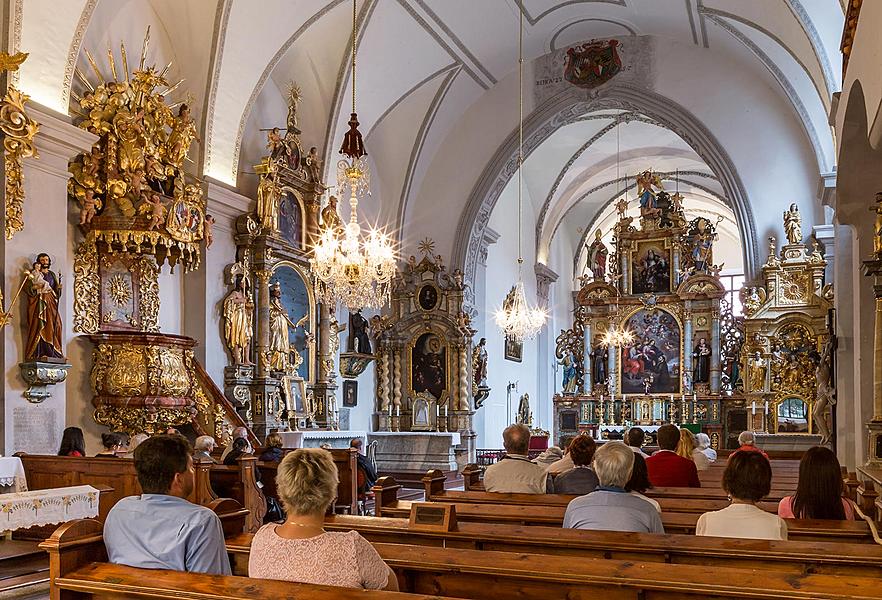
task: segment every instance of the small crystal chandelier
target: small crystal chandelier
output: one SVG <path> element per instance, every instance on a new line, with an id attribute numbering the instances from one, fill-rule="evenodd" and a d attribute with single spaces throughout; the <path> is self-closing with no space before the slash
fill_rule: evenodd
<path id="1" fill-rule="evenodd" d="M 635 338 L 634 333 L 628 329 L 624 328 L 621 329 L 613 327 L 605 332 L 602 341 L 603 345 L 610 347 L 617 347 L 617 348 L 629 346 L 632 344 Z"/>
<path id="2" fill-rule="evenodd" d="M 517 182 L 518 222 L 518 280 L 502 306 L 496 313 L 495 321 L 504 334 L 518 342 L 535 337 L 544 325 L 547 317 L 546 309 L 539 307 L 531 307 L 526 298 L 522 274 L 523 259 L 521 250 L 522 210 L 522 176 L 523 154 L 523 33 L 524 11 L 520 9 L 519 36 L 518 79 L 519 83 L 519 136 Z"/>
<path id="3" fill-rule="evenodd" d="M 362 238 L 357 216 L 358 198 L 370 194 L 370 176 L 363 139 L 358 127 L 355 87 L 356 82 L 357 0 L 353 0 L 351 73 L 352 87 L 352 112 L 340 152 L 346 157 L 338 161 L 337 186 L 341 194 L 348 188 L 351 208 L 349 224 L 341 228 L 327 222 L 313 251 L 311 266 L 314 276 L 316 292 L 321 301 L 330 305 L 340 302 L 353 312 L 366 308 L 381 308 L 389 302 L 390 282 L 396 271 L 396 257 L 388 236 L 376 230 L 370 230 L 366 239 Z"/>

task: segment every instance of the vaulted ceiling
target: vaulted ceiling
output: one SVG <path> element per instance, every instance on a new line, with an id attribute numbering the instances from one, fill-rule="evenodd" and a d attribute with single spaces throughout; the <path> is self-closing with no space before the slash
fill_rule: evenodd
<path id="1" fill-rule="evenodd" d="M 359 0 L 357 108 L 384 204 L 372 215 L 402 229 L 424 226 L 436 185 L 426 175 L 453 143 L 472 161 L 484 164 L 515 125 L 518 10 L 526 13 L 525 54 L 529 60 L 576 42 L 599 37 L 653 36 L 678 42 L 724 85 L 705 89 L 693 72 L 666 76 L 683 79 L 692 112 L 742 110 L 725 103 L 748 86 L 776 100 L 801 129 L 802 142 L 813 163 L 806 168 L 817 175 L 835 170 L 833 142 L 827 120 L 832 94 L 839 89 L 841 65 L 838 45 L 843 23 L 843 0 Z M 13 49 L 32 53 L 19 74 L 19 85 L 38 102 L 67 113 L 71 89 L 78 90 L 73 68 L 91 69 L 82 49 L 90 48 L 104 71 L 106 50 L 125 42 L 130 56 L 137 55 L 147 24 L 152 28 L 148 62 L 162 66 L 173 59 L 170 77 L 186 79 L 171 99 L 195 98 L 194 113 L 200 121 L 201 147 L 192 153 L 194 171 L 248 191 L 254 186 L 251 166 L 265 152 L 264 128 L 284 124 L 287 85 L 294 79 L 304 91 L 300 117 L 304 143 L 324 151 L 329 179 L 333 180 L 337 144 L 342 137 L 351 104 L 349 55 L 352 2 L 345 0 L 20 0 L 13 2 Z M 668 172 L 683 171 L 682 183 L 726 204 L 715 174 L 681 136 L 637 111 L 600 111 L 559 129 L 527 162 L 524 175 L 538 217 L 536 247 L 540 261 L 559 227 L 586 228 L 615 190 L 617 139 L 620 152 L 619 178 L 647 166 Z M 455 195 L 465 198 L 477 179 L 466 166 Z M 473 113 L 482 102 L 489 107 L 479 118 Z"/>

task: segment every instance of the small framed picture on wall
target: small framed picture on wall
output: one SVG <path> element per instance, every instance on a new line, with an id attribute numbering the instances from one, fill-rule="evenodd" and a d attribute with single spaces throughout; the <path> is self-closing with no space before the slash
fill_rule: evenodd
<path id="1" fill-rule="evenodd" d="M 344 407 L 351 408 L 357 406 L 357 402 L 358 384 L 356 380 L 343 380 L 343 398 L 342 403 Z"/>
<path id="2" fill-rule="evenodd" d="M 514 337 L 507 335 L 505 336 L 504 351 L 504 359 L 517 362 L 522 362 L 523 344 L 521 341 L 517 341 Z"/>

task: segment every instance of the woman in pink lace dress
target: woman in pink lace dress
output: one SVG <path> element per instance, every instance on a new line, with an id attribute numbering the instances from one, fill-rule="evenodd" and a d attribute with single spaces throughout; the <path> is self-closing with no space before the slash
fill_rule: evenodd
<path id="1" fill-rule="evenodd" d="M 283 524 L 270 523 L 262 527 L 254 536 L 249 559 L 249 577 L 368 589 L 398 590 L 396 577 L 371 544 L 356 532 L 325 532 L 323 526 L 326 510 L 336 497 L 338 481 L 337 469 L 329 452 L 321 449 L 299 449 L 286 455 L 279 465 L 276 480 L 278 494 L 288 516 Z"/>

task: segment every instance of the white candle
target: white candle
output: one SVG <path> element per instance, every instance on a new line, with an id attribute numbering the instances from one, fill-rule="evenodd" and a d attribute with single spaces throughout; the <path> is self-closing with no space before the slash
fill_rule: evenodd
<path id="1" fill-rule="evenodd" d="M 764 412 L 765 415 L 768 415 L 769 404 L 768 401 L 765 401 Z"/>
<path id="2" fill-rule="evenodd" d="M 436 405 L 436 416 L 440 416 L 440 405 Z"/>
<path id="3" fill-rule="evenodd" d="M 753 414 L 755 414 L 755 401 L 752 401 L 751 405 L 752 413 Z"/>
<path id="4" fill-rule="evenodd" d="M 396 405 L 395 410 L 396 416 L 400 417 L 400 405 Z"/>
<path id="5" fill-rule="evenodd" d="M 391 402 L 388 407 L 388 411 L 390 418 L 393 414 L 393 405 Z"/>
<path id="6" fill-rule="evenodd" d="M 697 393 L 694 392 L 693 395 L 693 401 L 694 403 L 697 399 Z"/>

